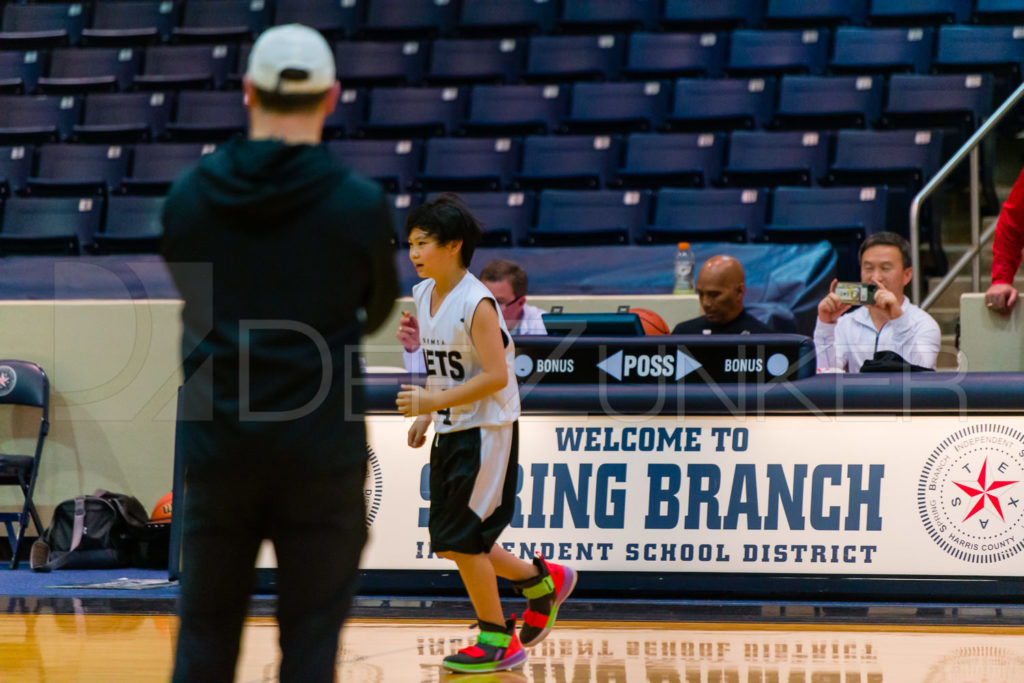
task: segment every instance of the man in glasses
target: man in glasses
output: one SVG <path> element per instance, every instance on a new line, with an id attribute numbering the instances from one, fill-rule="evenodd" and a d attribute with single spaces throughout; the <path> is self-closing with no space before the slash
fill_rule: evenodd
<path id="1" fill-rule="evenodd" d="M 526 272 L 516 263 L 505 259 L 495 259 L 487 264 L 480 273 L 479 278 L 495 297 L 509 332 L 514 336 L 527 335 L 543 335 L 547 332 L 542 321 L 542 310 L 526 303 L 528 280 Z M 402 316 L 396 337 L 404 348 L 403 357 L 405 367 L 409 372 L 420 373 L 425 372 L 425 364 L 420 350 L 419 327 L 416 317 L 412 315 Z"/>

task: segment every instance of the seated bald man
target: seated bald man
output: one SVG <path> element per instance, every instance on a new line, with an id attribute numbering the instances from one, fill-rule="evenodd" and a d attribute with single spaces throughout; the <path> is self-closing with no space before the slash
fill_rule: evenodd
<path id="1" fill-rule="evenodd" d="M 742 304 L 745 291 L 745 273 L 739 261 L 727 255 L 716 255 L 707 260 L 699 271 L 696 289 L 703 315 L 680 323 L 673 329 L 672 334 L 744 334 L 773 333 L 772 329 L 748 313 Z"/>

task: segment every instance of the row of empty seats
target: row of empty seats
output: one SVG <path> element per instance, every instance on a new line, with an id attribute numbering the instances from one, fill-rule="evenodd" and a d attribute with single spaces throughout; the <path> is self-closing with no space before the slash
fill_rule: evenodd
<path id="1" fill-rule="evenodd" d="M 942 26 L 936 33 L 932 28 L 887 29 L 843 28 L 836 30 L 832 49 L 829 30 L 775 31 L 737 30 L 730 34 L 703 33 L 555 36 L 540 35 L 529 38 L 463 39 L 427 41 L 344 41 L 334 44 L 339 78 L 345 86 L 541 82 L 581 80 L 664 79 L 683 76 L 701 77 L 831 73 L 864 75 L 873 73 L 989 70 L 1018 79 L 1024 57 L 1024 27 Z M 104 48 L 5 49 L 0 32 L 0 88 L 22 92 L 97 89 L 113 90 L 222 87 L 237 84 L 245 68 L 252 44 L 180 45 Z"/>
<path id="2" fill-rule="evenodd" d="M 549 190 L 534 192 L 463 193 L 465 199 L 485 227 L 485 246 L 551 246 L 605 244 L 654 244 L 680 241 L 801 242 L 831 239 L 844 254 L 866 236 L 885 228 L 887 187 L 819 188 L 780 187 L 772 191 L 753 189 L 700 190 L 673 188 L 659 190 L 591 191 Z M 108 197 L 9 197 L 3 202 L 0 223 L 0 249 L 4 254 L 33 253 L 75 254 L 81 249 L 103 252 L 154 251 L 162 231 L 159 218 L 163 197 L 112 195 Z M 393 195 L 396 243 L 404 244 L 404 218 L 409 208 L 425 198 L 421 195 Z"/>
<path id="3" fill-rule="evenodd" d="M 0 14 L 0 43 L 31 44 L 101 44 L 161 41 L 250 40 L 270 24 L 303 22 L 336 37 L 486 35 L 594 31 L 672 30 L 743 27 L 782 28 L 847 24 L 894 25 L 1011 22 L 1024 18 L 1024 5 L 1014 0 L 942 0 L 654 0 L 332 0 L 124 0 L 112 3 L 101 0 L 84 2 L 29 3 L 6 1 Z"/>
<path id="4" fill-rule="evenodd" d="M 894 74 L 887 79 L 875 76 L 814 77 L 785 75 L 782 79 L 678 79 L 673 82 L 576 83 L 570 87 L 524 85 L 457 87 L 382 88 L 343 91 L 326 125 L 328 137 L 370 137 L 379 138 L 540 134 L 553 133 L 620 133 L 657 130 L 695 132 L 761 128 L 826 130 L 853 127 L 946 127 L 965 133 L 982 122 L 993 108 L 993 84 L 989 74 L 945 75 Z M 127 143 L 165 138 L 216 142 L 246 128 L 247 113 L 239 91 L 186 90 L 181 92 L 107 93 L 32 96 L 0 95 L 0 143 L 58 141 Z"/>
<path id="5" fill-rule="evenodd" d="M 632 188 L 727 186 L 752 187 L 788 185 L 864 184 L 872 175 L 913 185 L 937 171 L 941 152 L 941 132 L 926 130 L 873 131 L 842 129 L 834 136 L 826 132 L 779 132 L 737 131 L 731 134 L 662 134 L 640 133 L 625 136 L 530 136 L 523 138 L 436 138 L 428 140 L 335 140 L 326 146 L 344 163 L 375 179 L 392 192 L 435 189 L 461 191 L 537 188 L 593 189 L 623 187 Z M 14 193 L 43 194 L 81 194 L 85 186 L 100 194 L 131 188 L 133 182 L 147 186 L 170 182 L 178 172 L 215 148 L 212 144 L 153 143 L 134 145 L 46 145 L 0 147 L 0 184 Z"/>

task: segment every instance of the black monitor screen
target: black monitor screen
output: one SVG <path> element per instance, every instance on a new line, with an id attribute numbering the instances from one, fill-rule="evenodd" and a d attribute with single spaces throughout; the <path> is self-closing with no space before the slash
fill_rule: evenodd
<path id="1" fill-rule="evenodd" d="M 645 332 L 638 314 L 629 312 L 619 313 L 546 313 L 542 315 L 542 321 L 549 336 L 644 336 Z"/>

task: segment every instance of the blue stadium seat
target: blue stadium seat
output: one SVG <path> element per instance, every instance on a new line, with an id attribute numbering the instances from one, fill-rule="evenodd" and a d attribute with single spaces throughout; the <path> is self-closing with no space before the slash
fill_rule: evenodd
<path id="1" fill-rule="evenodd" d="M 144 253 L 157 252 L 163 232 L 161 217 L 162 206 L 165 198 L 160 196 L 111 195 L 107 198 L 106 217 L 101 230 L 93 236 L 93 251 L 101 254 L 118 253 Z"/>
<path id="2" fill-rule="evenodd" d="M 203 0 L 199 2 L 185 2 L 181 25 L 174 28 L 172 34 L 175 42 L 186 43 L 239 42 L 245 40 L 254 40 L 269 24 L 270 3 L 247 0 Z"/>
<path id="3" fill-rule="evenodd" d="M 91 244 L 94 234 L 99 230 L 103 208 L 103 197 L 82 198 L 72 197 L 45 198 L 37 197 L 10 197 L 4 202 L 2 223 L 0 221 L 0 254 L 78 254 L 80 249 Z"/>
<path id="4" fill-rule="evenodd" d="M 324 125 L 324 137 L 328 139 L 354 135 L 365 118 L 367 96 L 364 90 L 352 88 L 344 88 L 340 93 L 333 112 L 326 117 Z"/>
<path id="5" fill-rule="evenodd" d="M 693 132 L 732 130 L 737 128 L 750 129 L 762 127 L 770 120 L 775 98 L 776 82 L 774 78 L 760 78 L 736 79 L 678 79 L 675 83 L 672 108 L 666 116 L 666 127 L 671 130 Z"/>
<path id="6" fill-rule="evenodd" d="M 523 67 L 526 45 L 526 40 L 511 38 L 495 39 L 438 39 L 433 42 L 429 68 L 426 78 L 428 82 L 437 84 L 448 83 L 466 84 L 471 83 L 510 83 L 515 81 Z"/>
<path id="7" fill-rule="evenodd" d="M 562 31 L 579 33 L 618 32 L 629 32 L 637 30 L 648 30 L 654 28 L 657 23 L 659 14 L 659 0 L 632 0 L 625 2 L 618 0 L 589 0 L 585 2 L 564 2 L 558 24 Z"/>
<path id="8" fill-rule="evenodd" d="M 117 145 L 73 145 L 56 143 L 41 145 L 37 153 L 38 159 L 36 172 L 27 180 L 27 192 L 37 196 L 85 196 L 96 194 L 108 194 L 118 189 L 123 178 L 127 175 L 131 147 Z"/>
<path id="9" fill-rule="evenodd" d="M 909 209 L 912 197 L 939 168 L 942 160 L 942 133 L 937 130 L 859 130 L 848 129 L 838 131 L 836 136 L 835 159 L 826 178 L 830 185 L 888 186 L 888 205 L 886 221 L 889 230 L 908 235 Z M 944 257 L 941 247 L 940 212 L 931 210 L 932 205 L 941 206 L 941 190 L 926 203 L 921 215 L 921 227 L 928 231 L 934 256 L 941 261 Z"/>
<path id="10" fill-rule="evenodd" d="M 886 127 L 932 127 L 955 128 L 965 134 L 978 126 L 992 111 L 993 84 L 991 74 L 977 74 L 926 75 L 922 74 L 895 74 L 890 77 L 888 101 L 883 111 L 882 125 Z"/>
<path id="11" fill-rule="evenodd" d="M 544 81 L 551 82 L 571 80 L 613 80 L 618 76 L 623 64 L 625 51 L 625 38 L 608 33 L 605 35 L 557 36 L 545 35 L 530 37 L 529 42 L 526 67 L 522 78 L 531 81 Z"/>
<path id="12" fill-rule="evenodd" d="M 977 26 L 958 25 L 939 27 L 936 52 L 933 64 L 936 70 L 963 72 L 997 71 L 1011 77 L 1015 85 L 1019 81 L 1024 59 L 1024 33 L 1019 26 Z"/>
<path id="13" fill-rule="evenodd" d="M 558 131 L 562 119 L 567 113 L 569 88 L 556 85 L 538 85 L 527 84 L 498 86 L 488 85 L 479 85 L 472 88 L 468 115 L 458 128 L 459 134 L 492 136 L 507 135 L 544 134 Z"/>
<path id="14" fill-rule="evenodd" d="M 146 90 L 221 88 L 224 84 L 228 74 L 235 64 L 236 48 L 232 45 L 188 45 L 166 46 L 160 45 L 148 47 L 145 51 L 143 73 L 135 77 L 134 84 L 136 88 Z"/>
<path id="15" fill-rule="evenodd" d="M 82 30 L 82 44 L 92 46 L 139 46 L 168 41 L 176 24 L 176 3 L 159 0 L 119 0 L 115 2 L 96 2 L 93 6 L 93 18 L 91 24 Z"/>
<path id="16" fill-rule="evenodd" d="M 176 177 L 187 168 L 196 164 L 202 156 L 215 150 L 215 144 L 187 143 L 152 143 L 135 145 L 130 175 L 122 180 L 121 185 L 125 191 L 134 194 L 165 194 Z"/>
<path id="17" fill-rule="evenodd" d="M 713 77 L 721 75 L 726 49 L 726 36 L 713 33 L 659 33 L 635 32 L 630 34 L 625 66 L 621 73 L 629 78 L 665 78 L 691 76 Z"/>
<path id="18" fill-rule="evenodd" d="M 779 98 L 773 121 L 774 126 L 787 129 L 812 130 L 871 127 L 879 118 L 881 107 L 884 78 L 880 76 L 813 76 L 787 75 L 782 77 L 779 88 Z"/>
<path id="19" fill-rule="evenodd" d="M 536 201 L 535 195 L 530 192 L 470 192 L 460 195 L 474 215 L 482 224 L 483 238 L 480 246 L 489 247 L 512 247 L 524 243 L 530 227 L 533 223 Z"/>
<path id="20" fill-rule="evenodd" d="M 21 94 L 34 92 L 41 71 L 40 66 L 41 53 L 36 50 L 5 50 L 0 52 L 0 94 Z"/>
<path id="21" fill-rule="evenodd" d="M 667 109 L 669 94 L 668 84 L 657 81 L 648 82 L 576 83 L 572 86 L 569 115 L 562 121 L 567 132 L 585 134 L 618 132 L 649 131 L 657 129 L 661 124 Z"/>
<path id="22" fill-rule="evenodd" d="M 834 26 L 842 24 L 863 24 L 866 15 L 868 0 L 816 0 L 812 3 L 805 0 L 768 0 L 764 21 L 765 25 L 774 28 L 793 28 Z"/>
<path id="23" fill-rule="evenodd" d="M 941 166 L 942 134 L 937 130 L 865 130 L 843 129 L 836 133 L 835 159 L 829 170 L 827 178 L 830 184 L 855 185 L 867 185 L 884 184 L 889 186 L 900 185 L 911 185 L 919 188 L 925 179 L 933 175 Z"/>
<path id="24" fill-rule="evenodd" d="M 829 64 L 831 73 L 856 75 L 901 72 L 927 73 L 930 67 L 934 42 L 934 31 L 933 27 L 889 28 L 838 27 L 835 32 L 833 57 Z"/>
<path id="25" fill-rule="evenodd" d="M 656 188 L 664 186 L 695 187 L 709 186 L 718 180 L 723 162 L 726 136 L 721 133 L 682 134 L 636 133 L 626 137 L 624 163 L 617 171 L 616 186 L 631 188 Z"/>
<path id="26" fill-rule="evenodd" d="M 483 35 L 494 36 L 525 35 L 550 32 L 554 28 L 557 17 L 558 2 L 538 2 L 534 0 L 463 0 L 458 25 L 459 33 L 465 35 Z"/>
<path id="27" fill-rule="evenodd" d="M 65 139 L 71 134 L 74 123 L 79 120 L 82 106 L 80 98 L 71 95 L 34 97 L 13 95 L 0 96 L 0 144 L 18 144 L 52 142 Z"/>
<path id="28" fill-rule="evenodd" d="M 530 228 L 525 244 L 529 246 L 578 246 L 598 244 L 631 244 L 637 242 L 647 221 L 652 193 L 645 190 L 630 190 L 622 191 L 608 190 L 578 191 L 549 189 L 540 192 L 538 200 L 538 214 L 536 224 Z"/>
<path id="29" fill-rule="evenodd" d="M 0 196 L 6 196 L 14 192 L 19 192 L 26 187 L 27 180 L 33 170 L 35 148 L 30 145 L 20 145 L 16 146 L 0 146 Z"/>
<path id="30" fill-rule="evenodd" d="M 365 4 L 364 0 L 355 0 L 328 2 L 321 0 L 275 0 L 274 23 L 278 25 L 294 23 L 299 23 L 316 29 L 329 40 L 335 40 L 352 36 L 358 25 Z"/>
<path id="31" fill-rule="evenodd" d="M 434 138 L 426 141 L 423 168 L 415 184 L 417 189 L 456 191 L 496 191 L 510 186 L 515 172 L 518 168 L 521 144 L 519 140 L 507 138 Z"/>
<path id="32" fill-rule="evenodd" d="M 408 241 L 405 230 L 405 224 L 406 218 L 412 208 L 423 202 L 423 195 L 419 193 L 403 193 L 399 194 L 388 194 L 387 198 L 390 205 L 394 229 L 393 243 L 400 248 L 408 249 Z"/>
<path id="33" fill-rule="evenodd" d="M 81 124 L 74 124 L 71 142 L 115 144 L 130 144 L 158 139 L 162 136 L 170 118 L 174 99 L 171 94 L 158 92 L 137 92 L 133 93 L 94 93 L 85 96 L 83 119 Z"/>
<path id="34" fill-rule="evenodd" d="M 375 88 L 370 92 L 367 119 L 359 128 L 360 134 L 369 137 L 380 137 L 391 138 L 445 136 L 452 132 L 457 122 L 463 118 L 465 99 L 461 88 L 453 86 L 410 88 Z"/>
<path id="35" fill-rule="evenodd" d="M 524 139 L 521 172 L 515 177 L 518 187 L 541 188 L 599 189 L 607 186 L 614 176 L 614 171 L 619 163 L 621 140 L 618 136 L 530 136 Z"/>
<path id="36" fill-rule="evenodd" d="M 238 91 L 202 91 L 184 90 L 179 93 L 177 98 L 176 117 L 165 126 L 165 134 L 169 140 L 179 142 L 221 142 L 245 131 L 248 126 L 248 111 L 244 105 L 242 93 Z"/>
<path id="37" fill-rule="evenodd" d="M 50 58 L 50 66 L 47 76 L 39 78 L 38 85 L 40 91 L 46 94 L 81 94 L 92 92 L 128 91 L 132 87 L 135 76 L 138 74 L 142 55 L 140 50 L 130 47 L 121 48 L 59 48 L 52 51 Z"/>
<path id="38" fill-rule="evenodd" d="M 404 192 L 410 188 L 422 163 L 423 149 L 423 142 L 419 140 L 334 140 L 327 143 L 328 150 L 345 165 L 379 182 L 387 192 L 394 194 Z"/>
<path id="39" fill-rule="evenodd" d="M 740 29 L 732 33 L 728 59 L 725 68 L 727 73 L 734 76 L 763 75 L 789 73 L 819 74 L 823 72 L 826 61 L 829 43 L 829 33 L 827 29 L 816 29 L 773 31 Z"/>
<path id="40" fill-rule="evenodd" d="M 642 241 L 649 243 L 675 243 L 679 241 L 746 242 L 753 242 L 759 240 L 766 216 L 768 203 L 768 192 L 756 189 L 688 189 L 666 188 L 658 191 L 655 201 L 654 221 L 647 226 Z"/>
<path id="41" fill-rule="evenodd" d="M 867 236 L 886 229 L 887 187 L 842 187 L 820 188 L 780 187 L 774 191 L 770 222 L 763 228 L 766 241 L 778 243 L 816 242 L 822 239 L 828 239 L 836 249 L 838 258 L 838 277 L 843 280 L 860 281 L 859 246 Z"/>
<path id="42" fill-rule="evenodd" d="M 417 41 L 341 41 L 335 44 L 335 58 L 337 66 L 337 78 L 345 87 L 364 85 L 415 85 L 420 83 L 425 68 L 427 45 Z"/>
<path id="43" fill-rule="evenodd" d="M 696 30 L 729 29 L 741 27 L 751 28 L 760 25 L 764 14 L 764 0 L 666 0 L 661 23 L 665 28 Z"/>
<path id="44" fill-rule="evenodd" d="M 4 5 L 0 25 L 0 50 L 39 49 L 79 44 L 85 21 L 87 6 L 80 2 L 63 3 L 44 3 L 26 4 L 10 2 Z"/>
<path id="45" fill-rule="evenodd" d="M 726 163 L 720 180 L 726 187 L 759 187 L 783 185 L 809 186 L 818 184 L 828 171 L 829 151 L 829 137 L 828 133 L 792 131 L 780 132 L 740 131 L 731 133 Z"/>
<path id="46" fill-rule="evenodd" d="M 973 20 L 977 23 L 1010 24 L 1019 24 L 1024 22 L 1024 2 L 1020 0 L 977 0 L 972 15 Z"/>
<path id="47" fill-rule="evenodd" d="M 867 19 L 872 25 L 911 25 L 953 23 L 966 23 L 971 17 L 971 0 L 872 0 Z"/>
<path id="48" fill-rule="evenodd" d="M 398 36 L 432 38 L 449 34 L 457 21 L 458 2 L 436 2 L 432 0 L 365 0 L 367 7 L 365 20 L 361 26 L 360 33 L 364 36 L 382 36 L 393 37 Z"/>

